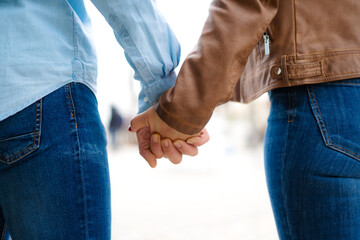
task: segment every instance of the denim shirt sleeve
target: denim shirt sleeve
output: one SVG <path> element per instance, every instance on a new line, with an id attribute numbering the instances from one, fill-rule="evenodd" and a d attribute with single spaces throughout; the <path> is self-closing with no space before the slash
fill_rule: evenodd
<path id="1" fill-rule="evenodd" d="M 116 39 L 125 51 L 125 55 L 128 62 L 135 71 L 134 79 L 141 81 L 141 90 L 139 96 L 139 113 L 144 111 L 153 105 L 158 99 L 160 95 L 175 84 L 176 78 L 176 74 L 174 70 L 179 63 L 180 57 L 180 46 L 175 36 L 166 21 L 157 8 L 154 0 L 91 0 L 113 29 Z"/>

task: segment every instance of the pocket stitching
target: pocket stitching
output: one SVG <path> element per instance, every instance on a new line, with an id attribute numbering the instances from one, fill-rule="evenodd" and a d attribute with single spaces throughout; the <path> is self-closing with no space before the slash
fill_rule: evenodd
<path id="1" fill-rule="evenodd" d="M 35 124 L 34 135 L 34 139 L 33 143 L 28 146 L 20 152 L 16 153 L 11 156 L 4 159 L 1 159 L 1 161 L 7 164 L 11 164 L 17 161 L 35 151 L 39 147 L 40 143 L 41 128 L 41 124 L 42 116 L 41 118 L 42 112 L 42 99 L 40 99 L 36 105 L 35 116 Z"/>
<path id="2" fill-rule="evenodd" d="M 3 142 L 15 139 L 19 139 L 24 138 L 30 136 L 34 134 L 34 132 L 29 132 L 31 133 L 27 133 L 25 134 L 19 135 L 12 137 L 11 137 L 4 139 L 0 139 L 0 142 Z"/>
<path id="3" fill-rule="evenodd" d="M 333 143 L 330 137 L 329 137 L 325 123 L 322 117 L 320 109 L 315 96 L 315 93 L 312 87 L 308 86 L 307 85 L 308 94 L 310 98 L 311 104 L 313 107 L 313 112 L 317 121 L 320 126 L 320 131 L 323 137 L 326 146 L 333 149 L 343 153 L 360 161 L 360 155 L 353 152 L 352 151 Z M 313 106 L 314 103 L 317 106 Z M 326 132 L 324 134 L 323 130 L 324 131 Z"/>

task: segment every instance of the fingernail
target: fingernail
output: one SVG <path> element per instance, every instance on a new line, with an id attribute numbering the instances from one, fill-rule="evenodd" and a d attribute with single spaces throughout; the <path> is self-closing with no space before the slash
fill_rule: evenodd
<path id="1" fill-rule="evenodd" d="M 131 125 L 129 125 L 128 130 L 130 133 L 132 130 Z"/>
<path id="2" fill-rule="evenodd" d="M 152 138 L 153 143 L 158 143 L 158 135 L 153 135 Z"/>
<path id="3" fill-rule="evenodd" d="M 179 148 L 177 149 L 181 148 L 181 144 L 179 142 L 175 142 L 174 144 L 176 148 Z"/>
<path id="4" fill-rule="evenodd" d="M 194 144 L 195 143 L 191 140 L 187 140 L 186 143 L 190 144 Z"/>
<path id="5" fill-rule="evenodd" d="M 166 139 L 164 142 L 163 140 L 163 144 L 166 148 L 169 147 L 169 143 Z"/>

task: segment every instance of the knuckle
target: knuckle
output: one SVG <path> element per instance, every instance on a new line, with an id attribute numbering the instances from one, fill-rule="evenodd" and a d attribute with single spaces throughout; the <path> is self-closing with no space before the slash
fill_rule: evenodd
<path id="1" fill-rule="evenodd" d="M 147 156 L 146 155 L 145 151 L 141 150 L 140 149 L 139 154 L 143 157 Z"/>

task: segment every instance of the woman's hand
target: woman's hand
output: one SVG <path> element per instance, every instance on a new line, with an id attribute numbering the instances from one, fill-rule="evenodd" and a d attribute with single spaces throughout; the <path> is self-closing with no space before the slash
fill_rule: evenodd
<path id="1" fill-rule="evenodd" d="M 205 128 L 199 134 L 191 135 L 181 133 L 167 125 L 157 114 L 153 106 L 146 111 L 133 118 L 131 121 L 131 126 L 129 130 L 136 133 L 138 141 L 140 154 L 149 164 L 152 168 L 156 166 L 157 159 L 164 157 L 168 158 L 172 163 L 177 164 L 181 162 L 183 154 L 193 156 L 197 155 L 198 151 L 197 147 L 203 145 L 209 140 L 209 136 Z"/>

